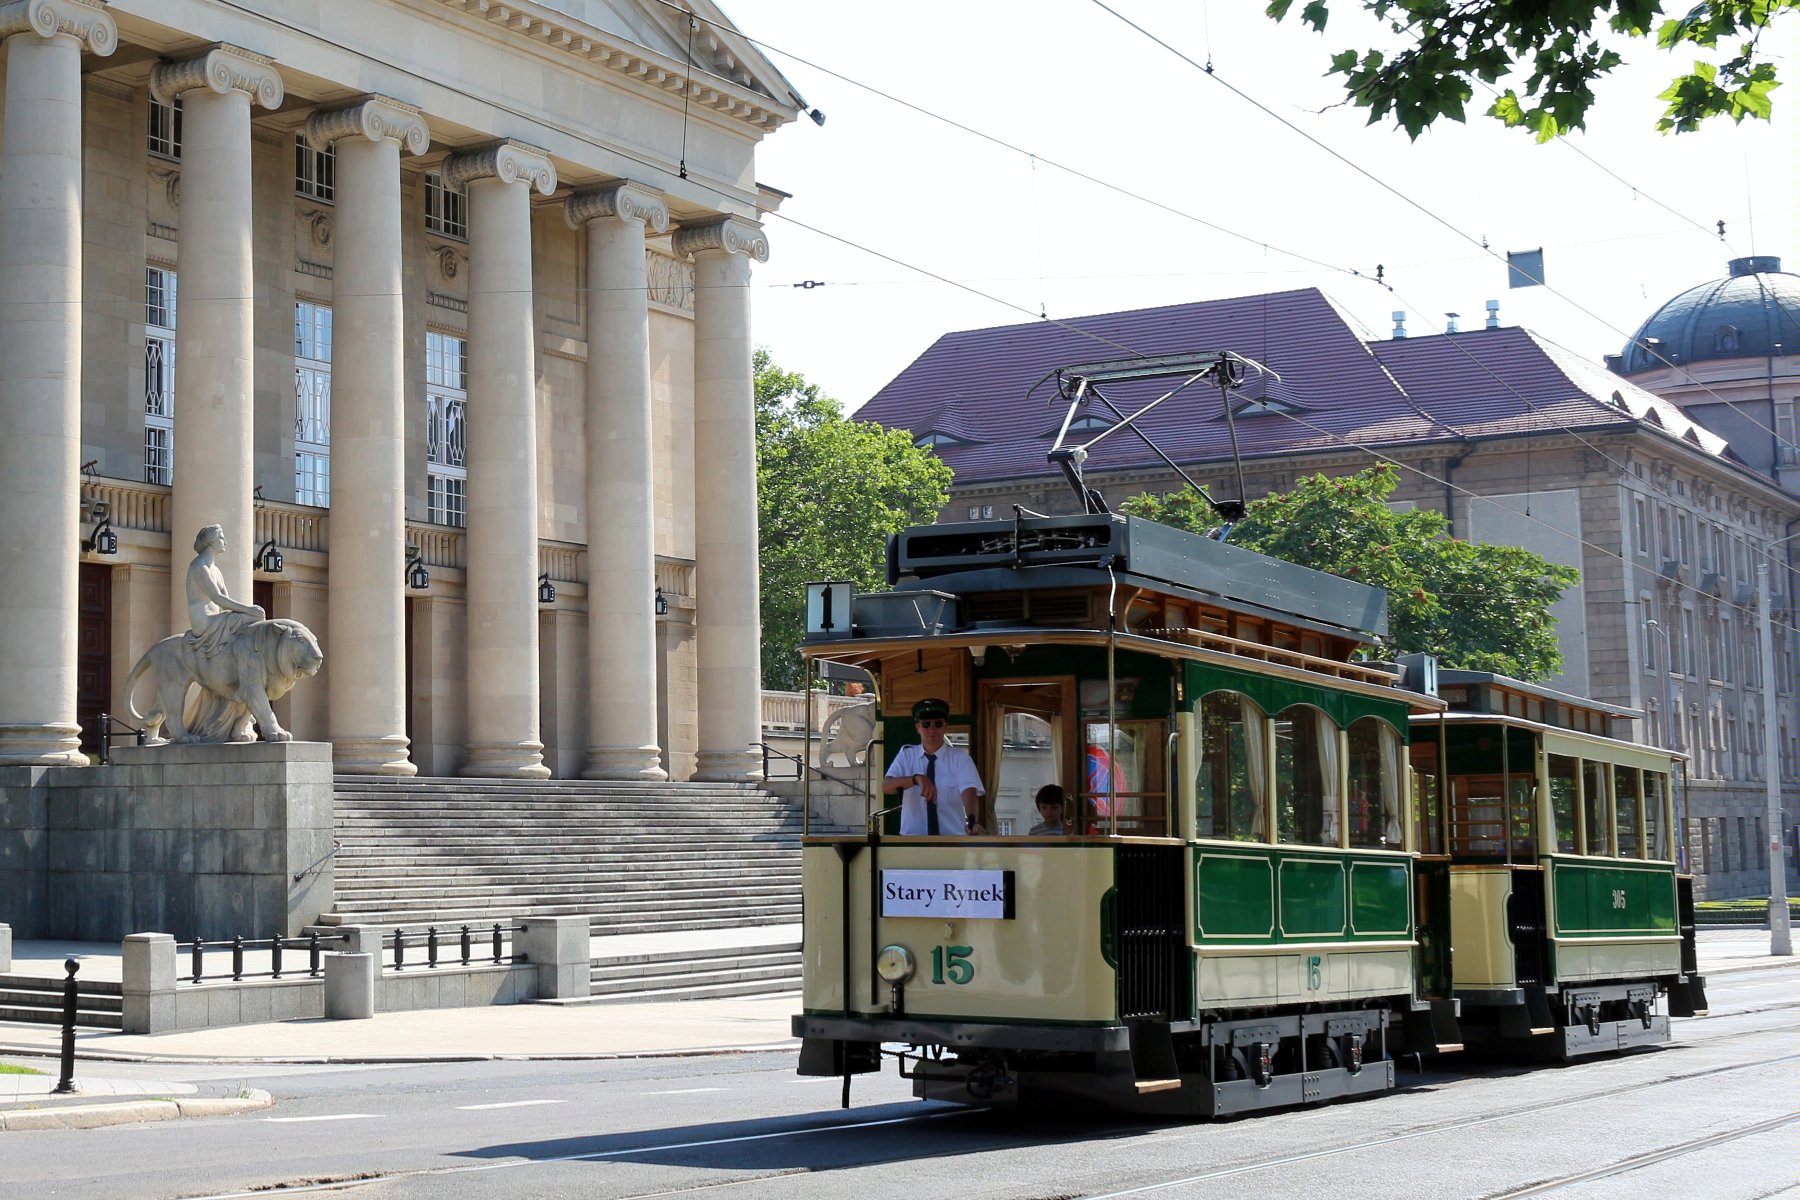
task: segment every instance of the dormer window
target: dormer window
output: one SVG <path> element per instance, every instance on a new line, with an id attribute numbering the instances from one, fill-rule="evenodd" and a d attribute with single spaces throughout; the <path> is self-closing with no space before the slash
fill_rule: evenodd
<path id="1" fill-rule="evenodd" d="M 1736 327 L 1728 324 L 1719 327 L 1715 332 L 1715 350 L 1724 353 L 1734 353 L 1739 351 L 1740 345 L 1740 330 Z"/>
<path id="2" fill-rule="evenodd" d="M 1071 422 L 1068 428 L 1068 433 L 1096 433 L 1104 431 L 1112 427 L 1115 422 L 1093 414 L 1084 414 Z"/>
<path id="3" fill-rule="evenodd" d="M 929 432 L 914 439 L 914 445 L 920 448 L 934 449 L 939 447 L 956 446 L 967 444 L 965 440 L 948 434 L 937 432 Z"/>
<path id="4" fill-rule="evenodd" d="M 1287 415 L 1303 411 L 1301 406 L 1275 398 L 1265 397 L 1248 400 L 1234 410 L 1233 415 L 1239 418 L 1272 415 Z"/>

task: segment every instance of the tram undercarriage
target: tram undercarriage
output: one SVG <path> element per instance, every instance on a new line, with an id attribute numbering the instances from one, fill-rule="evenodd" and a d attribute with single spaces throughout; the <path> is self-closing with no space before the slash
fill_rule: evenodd
<path id="1" fill-rule="evenodd" d="M 921 1026 L 905 1021 L 809 1017 L 796 1019 L 796 1031 L 804 1037 L 799 1073 L 826 1076 L 877 1071 L 879 1052 L 895 1058 L 918 1098 L 996 1107 L 1096 1106 L 1148 1115 L 1226 1117 L 1258 1110 L 1299 1106 L 1383 1092 L 1396 1086 L 1393 1055 L 1402 1051 L 1398 1022 L 1386 1008 L 1358 1008 L 1171 1023 L 1147 1022 L 1100 1028 L 1068 1029 L 966 1024 Z M 907 1050 L 879 1049 L 874 1037 Z"/>
<path id="2" fill-rule="evenodd" d="M 1479 993 L 1463 992 L 1465 1045 L 1472 1051 L 1499 1052 L 1541 1061 L 1565 1061 L 1586 1056 L 1666 1043 L 1670 1040 L 1670 1016 L 1695 1016 L 1707 1011 L 1703 978 L 1687 975 L 1668 987 L 1656 980 L 1571 984 L 1553 990 L 1537 985 Z"/>

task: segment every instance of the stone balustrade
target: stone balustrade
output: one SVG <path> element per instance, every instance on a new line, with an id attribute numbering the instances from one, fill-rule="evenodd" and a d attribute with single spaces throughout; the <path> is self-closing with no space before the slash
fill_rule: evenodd
<path id="1" fill-rule="evenodd" d="M 167 485 L 135 482 L 101 477 L 87 477 L 82 481 L 81 494 L 84 507 L 90 511 L 97 501 L 108 505 L 109 520 L 115 528 L 167 534 L 169 530 L 170 489 Z"/>
<path id="2" fill-rule="evenodd" d="M 324 551 L 328 549 L 327 510 L 309 506 L 262 500 L 255 507 L 255 540 L 258 547 L 272 539 L 283 550 Z"/>

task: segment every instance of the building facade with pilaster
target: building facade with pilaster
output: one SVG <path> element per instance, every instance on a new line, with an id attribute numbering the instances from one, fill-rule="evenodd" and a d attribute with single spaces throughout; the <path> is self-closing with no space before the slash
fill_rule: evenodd
<path id="1" fill-rule="evenodd" d="M 277 705 L 294 737 L 332 742 L 339 773 L 514 778 L 755 779 L 760 735 L 750 273 L 769 253 L 761 222 L 782 197 L 754 180 L 757 144 L 801 111 L 791 87 L 715 7 L 628 3 L 360 0 L 350 4 L 17 0 L 0 5 L 0 765 L 80 765 L 97 742 L 100 713 L 128 714 L 127 672 L 154 640 L 187 629 L 185 574 L 201 526 L 223 525 L 229 549 L 219 560 L 230 595 L 310 626 L 325 649 L 325 670 Z"/>

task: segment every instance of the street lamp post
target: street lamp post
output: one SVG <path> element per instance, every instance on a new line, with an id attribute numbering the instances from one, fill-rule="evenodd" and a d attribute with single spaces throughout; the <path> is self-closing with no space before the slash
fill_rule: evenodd
<path id="1" fill-rule="evenodd" d="M 1641 623 L 1647 631 L 1652 630 L 1661 635 L 1664 651 L 1661 664 L 1664 683 L 1664 722 L 1661 738 L 1666 749 L 1679 750 L 1677 710 L 1675 698 L 1670 637 L 1668 629 L 1652 616 Z M 1680 859 L 1679 870 L 1689 872 L 1685 796 L 1685 787 L 1676 795 L 1676 843 Z"/>
<path id="2" fill-rule="evenodd" d="M 1791 956 L 1793 952 L 1786 889 L 1786 874 L 1782 834 L 1784 821 L 1780 793 L 1780 765 L 1778 739 L 1777 687 L 1774 668 L 1774 641 L 1776 633 L 1772 616 L 1771 575 L 1769 563 L 1778 547 L 1800 535 L 1794 534 L 1770 544 L 1758 566 L 1758 625 L 1762 634 L 1763 734 L 1766 782 L 1771 955 Z"/>

